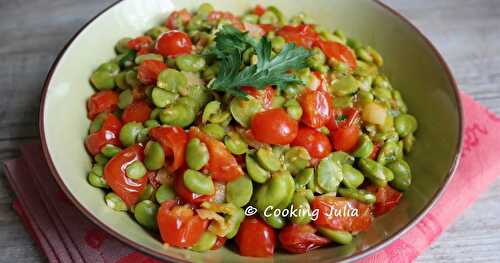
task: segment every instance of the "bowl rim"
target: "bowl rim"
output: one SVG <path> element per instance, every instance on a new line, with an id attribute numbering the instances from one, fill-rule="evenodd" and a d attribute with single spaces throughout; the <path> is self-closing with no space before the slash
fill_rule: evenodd
<path id="1" fill-rule="evenodd" d="M 411 28 L 418 36 L 431 50 L 433 54 L 444 69 L 448 82 L 451 84 L 459 116 L 458 125 L 459 130 L 457 146 L 455 150 L 455 154 L 444 183 L 440 186 L 438 190 L 415 218 L 391 236 L 363 251 L 358 252 L 347 257 L 341 260 L 341 262 L 351 262 L 356 261 L 373 254 L 387 247 L 406 233 L 422 220 L 422 219 L 434 206 L 444 193 L 456 171 L 462 153 L 464 121 L 463 108 L 462 102 L 460 98 L 460 91 L 448 65 L 441 54 L 428 38 L 411 22 L 397 11 L 380 0 L 374 0 L 375 3 L 387 11 L 398 17 L 401 21 Z M 38 124 L 43 153 L 51 173 L 59 186 L 77 208 L 88 218 L 95 224 L 108 233 L 122 242 L 148 255 L 150 255 L 158 259 L 176 262 L 188 262 L 190 261 L 174 258 L 164 253 L 158 252 L 131 239 L 112 229 L 102 222 L 81 204 L 79 200 L 74 196 L 64 183 L 61 176 L 57 171 L 48 149 L 45 135 L 44 122 L 45 105 L 48 89 L 55 69 L 58 65 L 61 58 L 65 55 L 67 50 L 73 43 L 83 30 L 87 28 L 91 23 L 103 14 L 124 0 L 117 0 L 99 12 L 87 22 L 73 35 L 59 52 L 56 58 L 51 66 L 43 85 L 40 101 L 39 117 Z"/>

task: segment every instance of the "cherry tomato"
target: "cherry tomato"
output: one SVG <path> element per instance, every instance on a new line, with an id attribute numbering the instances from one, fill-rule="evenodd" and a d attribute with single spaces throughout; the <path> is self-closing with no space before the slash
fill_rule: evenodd
<path id="1" fill-rule="evenodd" d="M 318 90 L 322 91 L 327 92 L 327 81 L 325 75 L 318 71 L 314 71 L 313 74 L 315 78 L 315 80 L 309 88 L 309 89 L 314 90 Z"/>
<path id="2" fill-rule="evenodd" d="M 185 151 L 188 140 L 188 138 L 185 132 L 182 128 L 173 126 L 167 127 L 164 126 L 160 127 L 156 127 L 151 129 L 149 133 L 150 137 L 155 140 L 159 142 L 164 150 L 166 158 L 173 158 L 173 160 L 167 160 L 165 166 L 169 172 L 173 172 L 183 166 L 185 162 Z M 172 157 L 168 156 L 172 154 Z"/>
<path id="3" fill-rule="evenodd" d="M 353 107 L 349 107 L 340 110 L 336 113 L 334 113 L 330 121 L 327 122 L 327 126 L 330 131 L 333 131 L 339 128 L 352 126 L 354 125 L 358 125 L 359 121 L 359 110 Z M 337 116 L 342 117 L 341 120 L 338 120 L 334 117 Z"/>
<path id="4" fill-rule="evenodd" d="M 136 38 L 128 41 L 128 43 L 127 43 L 129 48 L 138 51 L 142 48 L 146 48 L 151 46 L 153 42 L 152 38 L 148 36 L 140 36 Z"/>
<path id="5" fill-rule="evenodd" d="M 277 108 L 257 113 L 252 119 L 251 124 L 251 130 L 256 140 L 270 144 L 285 145 L 291 143 L 296 138 L 298 131 L 298 123 L 289 116 L 285 110 L 281 108 Z"/>
<path id="6" fill-rule="evenodd" d="M 264 30 L 265 34 L 269 33 L 270 32 L 274 32 L 276 28 L 275 27 L 274 25 L 270 24 L 258 24 L 259 27 L 263 30 Z"/>
<path id="7" fill-rule="evenodd" d="M 157 41 L 156 48 L 160 54 L 164 56 L 173 57 L 180 55 L 187 54 L 191 53 L 192 49 L 192 43 L 190 37 L 186 33 L 179 31 L 175 30 L 171 30 L 163 34 L 159 37 Z"/>
<path id="8" fill-rule="evenodd" d="M 213 195 L 202 195 L 194 193 L 193 193 L 184 185 L 183 178 L 183 171 L 175 176 L 174 183 L 174 188 L 176 193 L 184 202 L 195 205 L 198 205 L 206 201 L 210 203 L 213 199 Z"/>
<path id="9" fill-rule="evenodd" d="M 211 176 L 213 180 L 225 182 L 234 180 L 243 175 L 243 171 L 235 158 L 227 149 L 223 143 L 209 136 L 204 133 L 197 127 L 192 127 L 189 132 L 189 138 L 197 138 L 201 141 L 207 146 L 209 153 L 209 160 L 206 168 Z"/>
<path id="10" fill-rule="evenodd" d="M 117 108 L 118 100 L 118 94 L 113 91 L 108 90 L 106 91 L 100 91 L 92 95 L 87 102 L 88 116 L 90 119 L 94 119 L 99 113 L 106 112 L 113 112 Z"/>
<path id="11" fill-rule="evenodd" d="M 264 6 L 260 5 L 256 5 L 253 11 L 254 14 L 258 16 L 260 16 L 264 14 L 266 10 L 266 8 Z"/>
<path id="12" fill-rule="evenodd" d="M 227 240 L 228 239 L 224 237 L 220 237 L 218 235 L 215 243 L 210 250 L 217 250 L 222 247 L 223 247 L 225 243 Z"/>
<path id="13" fill-rule="evenodd" d="M 332 151 L 332 147 L 330 142 L 327 136 L 316 130 L 308 127 L 300 127 L 298 133 L 297 137 L 295 139 L 291 144 L 293 146 L 301 146 L 305 148 L 309 153 L 312 158 L 321 159 L 329 155 L 328 154 Z"/>
<path id="14" fill-rule="evenodd" d="M 266 224 L 261 218 L 254 216 L 251 217 L 246 217 L 240 226 L 238 233 L 236 237 L 236 242 L 239 248 L 239 252 L 241 256 L 260 257 L 268 257 L 273 256 L 276 242 L 276 235 L 275 230 Z"/>
<path id="15" fill-rule="evenodd" d="M 357 66 L 356 58 L 353 52 L 349 48 L 342 44 L 334 41 L 329 41 L 317 40 L 315 44 L 317 46 L 322 50 L 327 57 L 346 64 L 350 67 L 351 70 L 354 70 Z"/>
<path id="16" fill-rule="evenodd" d="M 142 100 L 134 102 L 126 107 L 122 114 L 122 119 L 124 123 L 126 123 L 134 121 L 139 122 L 143 122 L 149 119 L 152 110 L 146 101 Z"/>
<path id="17" fill-rule="evenodd" d="M 338 151 L 351 152 L 356 149 L 359 139 L 361 132 L 359 126 L 353 125 L 354 126 L 342 127 L 338 128 L 331 132 L 331 137 L 333 148 Z"/>
<path id="18" fill-rule="evenodd" d="M 300 225 L 294 224 L 290 224 L 281 230 L 279 234 L 279 240 L 282 248 L 289 252 L 294 253 L 303 253 L 325 245 L 331 242 L 330 240 L 324 237 L 315 234 L 317 230 L 313 226 L 309 224 Z"/>
<path id="19" fill-rule="evenodd" d="M 376 195 L 376 202 L 374 206 L 374 212 L 375 216 L 379 216 L 384 214 L 388 212 L 394 208 L 399 202 L 403 194 L 389 186 L 382 187 L 370 186 L 366 189 Z"/>
<path id="20" fill-rule="evenodd" d="M 266 109 L 270 109 L 272 106 L 272 101 L 274 97 L 275 91 L 271 86 L 267 86 L 262 90 L 257 90 L 256 88 L 249 86 L 245 86 L 241 88 L 244 92 L 262 101 L 263 108 Z"/>
<path id="21" fill-rule="evenodd" d="M 294 42 L 297 46 L 301 46 L 307 48 L 312 48 L 313 44 L 319 39 L 319 35 L 315 31 L 312 25 L 301 24 L 297 26 L 292 26 L 288 25 L 281 28 L 277 33 L 277 35 L 282 36 L 288 42 Z"/>
<path id="22" fill-rule="evenodd" d="M 165 201 L 160 207 L 157 214 L 157 221 L 161 237 L 164 242 L 172 246 L 183 248 L 188 248 L 195 244 L 201 237 L 208 227 L 208 221 L 200 218 L 191 207 L 187 205 L 183 206 L 175 205 L 175 201 Z"/>
<path id="23" fill-rule="evenodd" d="M 326 227 L 337 230 L 352 232 L 358 232 L 367 230 L 370 226 L 373 218 L 371 212 L 370 206 L 359 201 L 333 196 L 324 195 L 322 196 L 316 196 L 311 203 L 312 210 L 317 209 L 318 213 L 318 217 L 313 223 L 319 226 Z"/>
<path id="24" fill-rule="evenodd" d="M 244 29 L 244 30 L 249 32 L 249 36 L 250 35 L 257 38 L 260 37 L 264 36 L 266 33 L 266 32 L 263 28 L 258 25 L 250 23 L 245 22 L 243 23 Z"/>
<path id="25" fill-rule="evenodd" d="M 148 182 L 148 178 L 146 175 L 140 179 L 132 179 L 126 176 L 126 172 L 125 170 L 129 164 L 137 160 L 143 161 L 144 157 L 143 148 L 141 145 L 133 145 L 123 150 L 109 160 L 104 169 L 104 179 L 110 187 L 128 206 L 134 205 L 138 200 L 145 187 Z"/>
<path id="26" fill-rule="evenodd" d="M 156 53 L 156 51 L 154 47 L 149 47 L 150 46 L 146 47 L 141 47 L 137 52 L 137 56 L 138 56 L 151 53 Z"/>
<path id="27" fill-rule="evenodd" d="M 138 78 L 142 83 L 146 85 L 150 85 L 156 83 L 158 75 L 167 67 L 163 62 L 155 60 L 146 60 L 139 66 L 138 71 Z"/>
<path id="28" fill-rule="evenodd" d="M 172 12 L 167 19 L 165 23 L 166 27 L 170 29 L 178 29 L 179 23 L 183 25 L 187 23 L 191 18 L 191 16 L 188 10 L 186 9 L 180 9 L 182 10 Z"/>
<path id="29" fill-rule="evenodd" d="M 221 19 L 223 19 L 227 20 L 231 22 L 232 26 L 242 31 L 244 30 L 244 27 L 239 18 L 230 12 L 218 11 L 214 11 L 209 14 L 208 19 L 207 17 L 208 22 L 212 24 L 217 22 Z"/>
<path id="30" fill-rule="evenodd" d="M 305 124 L 310 127 L 315 128 L 319 128 L 325 125 L 327 121 L 331 119 L 331 114 L 333 106 L 332 103 L 332 99 L 328 92 L 319 90 L 307 90 L 300 96 L 299 101 L 303 110 L 303 114 L 301 120 Z"/>
<path id="31" fill-rule="evenodd" d="M 90 154 L 94 156 L 101 152 L 99 151 L 104 145 L 109 144 L 120 146 L 121 144 L 119 137 L 119 133 L 122 126 L 121 122 L 114 114 L 108 113 L 104 120 L 100 130 L 94 133 L 89 135 L 85 140 L 85 145 L 87 150 Z"/>

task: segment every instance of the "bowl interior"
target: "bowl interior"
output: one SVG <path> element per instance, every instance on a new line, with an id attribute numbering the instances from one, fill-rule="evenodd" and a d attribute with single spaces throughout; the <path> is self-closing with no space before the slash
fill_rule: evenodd
<path id="1" fill-rule="evenodd" d="M 445 183 L 456 157 L 460 143 L 460 108 L 452 78 L 430 45 L 410 26 L 398 16 L 374 1 L 317 0 L 309 3 L 304 2 L 291 4 L 285 0 L 238 0 L 209 1 L 218 9 L 232 11 L 238 14 L 258 3 L 278 6 L 288 16 L 304 11 L 314 17 L 317 23 L 333 29 L 338 28 L 380 51 L 385 60 L 384 70 L 394 86 L 401 91 L 410 111 L 419 119 L 419 129 L 416 135 L 417 139 L 414 150 L 408 158 L 412 168 L 414 181 L 410 190 L 406 192 L 400 205 L 388 214 L 376 219 L 370 231 L 359 235 L 351 245 L 322 248 L 303 255 L 276 254 L 275 259 L 299 262 L 306 260 L 319 262 L 344 259 L 354 255 L 359 256 L 389 239 L 415 220 L 432 201 Z M 114 56 L 113 45 L 122 37 L 139 35 L 149 28 L 162 22 L 172 10 L 183 8 L 193 9 L 200 4 L 197 0 L 126 0 L 118 3 L 98 17 L 79 33 L 60 58 L 47 85 L 47 90 L 42 105 L 41 126 L 53 168 L 57 171 L 59 179 L 74 200 L 108 231 L 118 233 L 121 240 L 130 240 L 137 247 L 155 254 L 166 255 L 170 258 L 204 262 L 234 262 L 250 260 L 237 255 L 232 247 L 202 254 L 179 249 L 164 247 L 157 237 L 144 230 L 127 214 L 108 209 L 103 201 L 103 191 L 92 187 L 86 182 L 86 174 L 92 164 L 84 148 L 83 141 L 87 133 L 89 121 L 86 117 L 86 100 L 93 92 L 87 78 L 97 66 Z M 267 261 L 271 259 L 250 259 L 254 261 Z"/>

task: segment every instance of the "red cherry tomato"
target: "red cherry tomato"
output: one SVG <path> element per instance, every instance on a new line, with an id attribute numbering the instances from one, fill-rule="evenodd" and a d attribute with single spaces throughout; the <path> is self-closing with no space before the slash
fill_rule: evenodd
<path id="1" fill-rule="evenodd" d="M 138 56 L 151 53 L 156 53 L 156 51 L 154 47 L 149 47 L 150 46 L 146 47 L 141 47 L 137 52 L 137 56 Z"/>
<path id="2" fill-rule="evenodd" d="M 290 144 L 296 137 L 298 132 L 298 123 L 289 116 L 285 110 L 281 108 L 277 108 L 258 113 L 252 118 L 251 125 L 251 131 L 256 140 L 264 143 L 282 145 Z"/>
<path id="3" fill-rule="evenodd" d="M 143 147 L 139 145 L 133 145 L 121 151 L 110 160 L 109 160 L 104 169 L 104 178 L 109 186 L 128 206 L 134 205 L 138 200 L 145 187 L 148 182 L 148 178 L 146 175 L 140 179 L 132 179 L 126 176 L 126 172 L 125 170 L 129 164 L 137 160 L 143 161 L 144 158 Z"/>
<path id="4" fill-rule="evenodd" d="M 231 22 L 232 26 L 242 31 L 244 30 L 244 27 L 239 18 L 230 12 L 218 11 L 214 11 L 209 14 L 209 15 L 207 19 L 209 23 L 213 24 L 217 22 L 221 19 L 223 19 L 227 20 Z"/>
<path id="5" fill-rule="evenodd" d="M 227 240 L 228 239 L 224 237 L 220 237 L 218 235 L 215 243 L 210 250 L 217 250 L 222 247 L 223 247 L 225 243 Z"/>
<path id="6" fill-rule="evenodd" d="M 122 119 L 124 123 L 133 122 L 131 121 L 139 122 L 143 122 L 149 119 L 152 110 L 146 101 L 142 100 L 134 102 L 126 107 L 122 114 Z"/>
<path id="7" fill-rule="evenodd" d="M 167 67 L 163 62 L 155 60 L 146 60 L 139 66 L 138 71 L 138 78 L 142 83 L 146 85 L 150 85 L 156 83 L 158 75 Z"/>
<path id="8" fill-rule="evenodd" d="M 117 108 L 118 100 L 118 94 L 113 91 L 108 90 L 106 91 L 100 91 L 92 95 L 87 102 L 88 116 L 90 119 L 94 119 L 99 113 L 106 112 L 113 112 Z"/>
<path id="9" fill-rule="evenodd" d="M 164 56 L 173 57 L 180 55 L 187 54 L 191 53 L 192 49 L 192 43 L 190 37 L 186 33 L 179 31 L 175 30 L 171 30 L 163 34 L 159 37 L 157 41 L 156 48 L 160 54 Z"/>
<path id="10" fill-rule="evenodd" d="M 180 168 L 185 162 L 185 151 L 188 140 L 188 138 L 185 132 L 182 128 L 178 127 L 156 127 L 151 129 L 149 133 L 152 139 L 156 140 L 161 144 L 167 157 L 171 153 L 173 160 L 167 160 L 165 166 L 169 172 L 173 172 Z"/>
<path id="11" fill-rule="evenodd" d="M 351 152 L 356 149 L 359 139 L 361 132 L 359 126 L 353 125 L 354 126 L 341 127 L 331 132 L 331 137 L 333 148 L 338 151 Z"/>
<path id="12" fill-rule="evenodd" d="M 279 234 L 279 240 L 282 248 L 289 252 L 294 253 L 303 253 L 325 245 L 331 242 L 330 240 L 324 237 L 315 234 L 317 230 L 313 226 L 309 224 L 300 225 L 294 224 L 290 224 L 281 230 Z"/>
<path id="13" fill-rule="evenodd" d="M 318 41 L 314 44 L 322 50 L 327 57 L 346 64 L 350 67 L 351 70 L 354 70 L 357 66 L 356 58 L 353 52 L 349 48 L 342 44 L 334 41 L 330 41 L 316 40 Z"/>
<path id="14" fill-rule="evenodd" d="M 274 32 L 276 28 L 275 27 L 274 25 L 270 24 L 258 24 L 258 26 L 264 30 L 265 34 L 269 33 L 270 32 Z"/>
<path id="15" fill-rule="evenodd" d="M 315 128 L 319 128 L 325 125 L 327 121 L 331 119 L 331 114 L 333 106 L 332 103 L 332 99 L 328 92 L 319 90 L 307 90 L 300 96 L 299 101 L 303 110 L 303 114 L 301 120 L 305 124 L 310 127 Z"/>
<path id="16" fill-rule="evenodd" d="M 198 205 L 206 201 L 211 202 L 213 198 L 213 195 L 202 195 L 194 193 L 193 193 L 184 185 L 183 178 L 183 171 L 175 176 L 174 183 L 174 188 L 176 193 L 184 202 L 195 205 Z"/>
<path id="17" fill-rule="evenodd" d="M 256 88 L 249 86 L 244 86 L 243 88 L 242 86 L 242 91 L 262 101 L 263 108 L 266 109 L 270 109 L 272 106 L 272 101 L 274 97 L 275 91 L 271 86 L 267 86 L 262 90 L 257 90 Z"/>
<path id="18" fill-rule="evenodd" d="M 167 19 L 165 23 L 166 27 L 170 29 L 178 29 L 180 25 L 183 25 L 187 23 L 191 19 L 191 15 L 187 9 L 180 9 L 182 10 L 172 12 Z"/>
<path id="19" fill-rule="evenodd" d="M 273 256 L 276 242 L 276 234 L 274 229 L 269 226 L 260 218 L 253 216 L 251 217 L 246 217 L 240 226 L 238 233 L 236 237 L 236 242 L 239 248 L 239 252 L 241 256 L 260 257 L 268 257 Z"/>
<path id="20" fill-rule="evenodd" d="M 349 107 L 340 110 L 336 113 L 333 114 L 331 120 L 327 122 L 327 126 L 330 131 L 333 131 L 339 128 L 343 128 L 355 125 L 358 125 L 359 121 L 359 110 L 353 107 Z M 334 117 L 338 116 L 341 117 L 341 120 L 338 120 Z"/>
<path id="21" fill-rule="evenodd" d="M 311 204 L 312 210 L 317 209 L 318 213 L 318 217 L 313 223 L 319 226 L 326 227 L 331 229 L 352 232 L 366 231 L 370 226 L 373 218 L 371 212 L 370 206 L 359 201 L 338 197 L 325 195 L 323 196 L 318 196 L 314 198 Z"/>
<path id="22" fill-rule="evenodd" d="M 250 23 L 244 22 L 243 25 L 244 26 L 244 30 L 249 32 L 249 36 L 250 35 L 257 38 L 265 35 L 266 33 L 266 32 L 263 28 L 258 25 Z"/>
<path id="23" fill-rule="evenodd" d="M 120 146 L 121 144 L 119 138 L 119 134 L 122 124 L 120 120 L 113 114 L 107 113 L 100 130 L 94 133 L 89 135 L 85 140 L 85 145 L 87 150 L 90 154 L 94 156 L 100 153 L 100 150 L 104 145 L 109 144 Z"/>
<path id="24" fill-rule="evenodd" d="M 243 171 L 235 158 L 227 149 L 223 143 L 209 136 L 204 133 L 197 127 L 192 127 L 189 132 L 189 138 L 197 138 L 201 141 L 207 146 L 209 153 L 209 159 L 208 163 L 206 167 L 213 180 L 225 182 L 234 180 L 243 175 Z"/>
<path id="25" fill-rule="evenodd" d="M 370 186 L 366 189 L 376 195 L 376 202 L 374 206 L 374 212 L 375 216 L 379 216 L 384 214 L 388 212 L 394 208 L 399 202 L 403 194 L 389 186 L 382 187 Z"/>
<path id="26" fill-rule="evenodd" d="M 312 158 L 321 159 L 329 155 L 328 154 L 332 151 L 332 147 L 330 142 L 327 136 L 316 130 L 308 127 L 300 127 L 298 133 L 298 134 L 294 141 L 290 144 L 293 146 L 301 146 L 305 148 L 309 153 Z"/>
<path id="27" fill-rule="evenodd" d="M 143 48 L 147 48 L 151 46 L 153 42 L 152 38 L 148 36 L 140 36 L 136 38 L 128 41 L 128 47 L 137 51 L 141 50 Z"/>
<path id="28" fill-rule="evenodd" d="M 277 33 L 278 35 L 283 37 L 288 42 L 294 42 L 297 46 L 301 46 L 307 48 L 312 48 L 313 44 L 319 39 L 319 35 L 315 31 L 313 25 L 300 24 L 302 25 L 294 26 L 287 25 L 280 29 Z"/>
<path id="29" fill-rule="evenodd" d="M 256 5 L 253 12 L 255 15 L 260 16 L 264 14 L 266 10 L 266 8 L 264 6 L 260 5 Z"/>
<path id="30" fill-rule="evenodd" d="M 161 237 L 164 242 L 172 246 L 183 248 L 188 248 L 195 244 L 206 230 L 208 226 L 208 221 L 200 218 L 193 209 L 187 205 L 183 206 L 176 206 L 174 201 L 165 201 L 160 207 L 157 214 L 157 221 Z"/>

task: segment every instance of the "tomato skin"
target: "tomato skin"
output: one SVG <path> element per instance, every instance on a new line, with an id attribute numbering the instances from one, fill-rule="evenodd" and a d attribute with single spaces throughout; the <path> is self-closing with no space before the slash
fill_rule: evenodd
<path id="1" fill-rule="evenodd" d="M 358 144 L 361 131 L 358 125 L 352 125 L 354 126 L 341 127 L 331 132 L 331 138 L 334 149 L 338 151 L 351 152 L 356 149 Z"/>
<path id="2" fill-rule="evenodd" d="M 162 126 L 160 127 L 156 127 L 151 129 L 149 133 L 152 139 L 156 140 L 161 144 L 166 156 L 172 155 L 173 160 L 165 162 L 166 169 L 170 172 L 174 172 L 185 164 L 185 151 L 188 140 L 187 135 L 183 129 L 179 127 L 170 126 L 168 127 Z"/>
<path id="3" fill-rule="evenodd" d="M 251 124 L 251 131 L 256 140 L 264 143 L 280 145 L 285 145 L 291 143 L 296 137 L 298 133 L 298 123 L 290 117 L 284 109 L 280 108 L 277 108 L 257 113 L 252 119 Z"/>
<path id="4" fill-rule="evenodd" d="M 208 171 L 213 180 L 222 182 L 226 182 L 234 180 L 243 175 L 243 170 L 238 164 L 236 159 L 227 149 L 223 143 L 207 135 L 203 132 L 197 127 L 192 127 L 189 132 L 189 138 L 197 138 L 207 146 L 209 153 L 209 159 L 208 163 L 205 167 Z"/>
<path id="5" fill-rule="evenodd" d="M 307 48 L 311 48 L 315 42 L 319 40 L 319 36 L 314 30 L 314 26 L 310 25 L 303 24 L 296 26 L 292 26 L 288 25 L 281 28 L 277 33 L 277 35 L 282 36 L 288 42 L 294 42 L 297 46 L 301 46 Z"/>
<path id="6" fill-rule="evenodd" d="M 239 252 L 241 256 L 260 257 L 269 257 L 273 255 L 276 243 L 276 235 L 275 230 L 266 224 L 261 218 L 254 216 L 250 217 L 246 217 L 240 226 L 238 233 L 236 237 L 236 242 L 239 248 Z"/>
<path id="7" fill-rule="evenodd" d="M 186 33 L 179 31 L 175 30 L 171 30 L 159 36 L 156 44 L 156 48 L 160 54 L 164 56 L 171 57 L 175 57 L 180 55 L 187 54 L 191 53 L 192 49 L 192 43 L 190 37 Z"/>
<path id="8" fill-rule="evenodd" d="M 216 241 L 212 248 L 209 250 L 217 250 L 222 247 L 223 247 L 225 243 L 227 240 L 228 239 L 224 237 L 220 237 L 218 236 Z"/>
<path id="9" fill-rule="evenodd" d="M 200 218 L 190 206 L 175 206 L 175 201 L 165 201 L 160 207 L 157 214 L 157 222 L 162 240 L 169 245 L 181 248 L 188 248 L 195 244 L 206 230 L 208 226 L 208 221 Z"/>
<path id="10" fill-rule="evenodd" d="M 282 248 L 289 252 L 294 253 L 304 253 L 327 244 L 330 243 L 330 240 L 324 237 L 315 234 L 316 230 L 312 225 L 308 224 L 300 225 L 294 224 L 290 224 L 281 230 L 279 234 L 279 240 Z"/>
<path id="11" fill-rule="evenodd" d="M 133 122 L 131 121 L 139 122 L 143 122 L 149 119 L 152 110 L 151 108 L 146 101 L 143 100 L 134 102 L 126 107 L 122 114 L 122 119 L 124 123 Z"/>
<path id="12" fill-rule="evenodd" d="M 118 97 L 119 97 L 118 93 L 114 91 L 107 90 L 105 91 L 100 91 L 92 95 L 87 102 L 88 115 L 89 119 L 94 119 L 99 113 L 106 112 L 113 112 L 117 107 L 118 101 Z"/>
<path id="13" fill-rule="evenodd" d="M 370 206 L 361 202 L 354 200 L 341 197 L 329 196 L 325 195 L 323 196 L 316 196 L 311 203 L 311 208 L 319 211 L 318 216 L 314 223 L 316 225 L 329 228 L 335 230 L 354 232 L 366 231 L 371 225 L 373 218 Z M 357 209 L 357 216 L 351 212 Z M 345 214 L 344 211 L 348 211 Z"/>
<path id="14" fill-rule="evenodd" d="M 107 144 L 111 144 L 117 146 L 121 145 L 119 138 L 119 133 L 122 126 L 121 122 L 114 114 L 108 113 L 102 125 L 100 130 L 92 134 L 88 135 L 85 141 L 85 145 L 88 152 L 93 156 L 99 154 L 102 147 Z"/>
<path id="15" fill-rule="evenodd" d="M 315 128 L 319 128 L 323 126 L 331 119 L 333 106 L 332 103 L 332 99 L 328 92 L 320 90 L 307 90 L 300 96 L 299 101 L 301 106 L 303 110 L 303 114 L 301 120 L 304 124 L 310 127 Z"/>
<path id="16" fill-rule="evenodd" d="M 104 178 L 110 187 L 129 207 L 135 204 L 138 200 L 140 195 L 143 191 L 148 181 L 148 177 L 145 176 L 140 179 L 132 179 L 126 176 L 126 172 L 125 170 L 128 165 L 134 161 L 138 160 L 143 161 L 144 158 L 143 147 L 137 144 L 129 147 L 123 150 L 109 160 L 104 169 Z"/>
<path id="17" fill-rule="evenodd" d="M 309 153 L 312 158 L 322 159 L 330 154 L 332 150 L 331 144 L 327 136 L 316 130 L 309 127 L 300 127 L 298 133 L 297 137 L 295 139 L 291 144 L 293 146 L 301 146 L 305 148 Z"/>
<path id="18" fill-rule="evenodd" d="M 263 6 L 259 4 L 260 5 L 256 5 L 253 11 L 254 14 L 258 16 L 260 16 L 264 14 L 266 10 L 267 9 Z"/>
<path id="19" fill-rule="evenodd" d="M 366 189 L 376 195 L 376 202 L 374 206 L 374 212 L 375 216 L 379 216 L 384 214 L 388 212 L 394 208 L 399 202 L 403 194 L 388 185 L 384 187 L 370 186 Z"/>
<path id="20" fill-rule="evenodd" d="M 207 19 L 209 23 L 213 24 L 217 22 L 221 19 L 229 20 L 232 24 L 232 26 L 242 31 L 244 30 L 244 26 L 241 22 L 239 18 L 230 12 L 218 11 L 213 11 L 209 14 Z"/>
<path id="21" fill-rule="evenodd" d="M 174 188 L 177 195 L 185 202 L 194 205 L 199 205 L 205 201 L 210 202 L 213 200 L 213 195 L 202 195 L 194 193 L 191 192 L 185 185 L 183 181 L 183 171 L 182 171 L 175 176 L 174 183 Z"/>
<path id="22" fill-rule="evenodd" d="M 182 10 L 175 11 L 171 13 L 165 22 L 166 27 L 170 29 L 178 29 L 177 21 L 179 21 L 183 24 L 185 24 L 191 19 L 191 15 L 189 11 L 186 9 L 180 9 Z"/>
<path id="23" fill-rule="evenodd" d="M 324 53 L 328 58 L 334 59 L 337 61 L 343 62 L 349 66 L 351 70 L 354 70 L 357 66 L 356 58 L 352 51 L 349 48 L 342 44 L 334 41 L 329 41 L 317 40 L 314 46 L 318 46 Z"/>
<path id="24" fill-rule="evenodd" d="M 265 87 L 263 90 L 257 90 L 256 88 L 249 86 L 243 86 L 241 90 L 250 95 L 262 101 L 263 108 L 266 109 L 270 109 L 272 106 L 272 101 L 274 97 L 275 93 L 275 90 L 270 86 Z"/>
<path id="25" fill-rule="evenodd" d="M 160 61 L 154 60 L 146 60 L 139 66 L 138 71 L 138 78 L 142 83 L 146 85 L 150 85 L 156 83 L 158 75 L 160 74 L 160 72 L 167 68 L 166 64 Z"/>
<path id="26" fill-rule="evenodd" d="M 142 48 L 146 48 L 150 47 L 153 43 L 153 41 L 151 37 L 147 36 L 140 36 L 136 38 L 128 41 L 128 47 L 137 51 L 141 50 Z"/>

